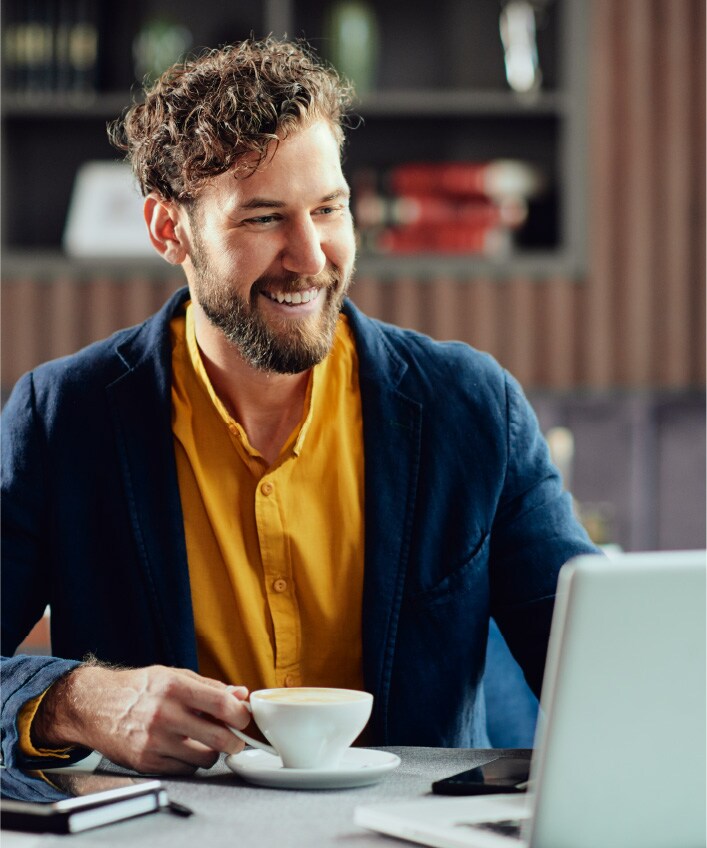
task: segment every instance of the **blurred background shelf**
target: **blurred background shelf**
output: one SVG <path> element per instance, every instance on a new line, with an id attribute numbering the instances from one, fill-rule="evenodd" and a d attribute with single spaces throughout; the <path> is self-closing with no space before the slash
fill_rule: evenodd
<path id="1" fill-rule="evenodd" d="M 422 118 L 442 116 L 457 116 L 480 117 L 488 115 L 524 116 L 562 116 L 570 111 L 572 100 L 564 94 L 556 92 L 542 92 L 529 97 L 506 92 L 492 91 L 471 91 L 423 89 L 411 90 L 400 89 L 365 94 L 361 97 L 359 111 L 364 118 L 369 116 L 382 117 L 409 116 Z"/>
<path id="2" fill-rule="evenodd" d="M 491 115 L 522 116 L 562 116 L 572 110 L 572 99 L 563 94 L 555 92 L 542 92 L 530 97 L 517 95 L 510 92 L 486 91 L 442 91 L 434 89 L 422 89 L 412 90 L 400 89 L 365 93 L 358 99 L 356 112 L 363 117 L 417 117 L 421 119 L 443 116 L 455 117 L 479 117 Z M 129 104 L 130 99 L 124 91 L 110 93 L 96 93 L 78 98 L 67 95 L 46 94 L 22 95 L 8 93 L 4 95 L 0 108 L 2 116 L 9 119 L 26 118 L 104 118 L 111 121 Z"/>
<path id="3" fill-rule="evenodd" d="M 552 276 L 576 282 L 583 279 L 573 266 L 573 257 L 564 255 L 557 251 L 528 251 L 500 260 L 485 257 L 434 253 L 423 253 L 410 256 L 393 256 L 362 254 L 357 258 L 356 273 L 357 278 L 375 278 L 383 283 L 403 278 L 424 281 L 444 277 L 460 280 L 482 277 L 506 279 L 510 276 L 542 281 Z M 107 257 L 85 258 L 67 256 L 63 251 L 49 248 L 5 250 L 2 261 L 2 274 L 7 279 L 26 278 L 44 280 L 65 277 L 84 279 L 108 275 L 117 280 L 141 274 L 158 279 L 176 277 L 183 279 L 180 271 L 169 265 L 156 254 L 153 258 L 143 257 Z"/>
<path id="4" fill-rule="evenodd" d="M 64 94 L 38 94 L 27 96 L 10 93 L 4 94 L 0 105 L 0 114 L 5 121 L 25 120 L 48 121 L 59 119 L 74 121 L 95 120 L 112 120 L 121 113 L 129 101 L 124 91 L 116 93 L 92 93 L 79 98 Z"/>
<path id="5" fill-rule="evenodd" d="M 553 275 L 559 264 L 576 275 L 586 267 L 586 95 L 587 27 L 583 0 L 548 0 L 539 19 L 537 50 L 543 78 L 540 90 L 520 95 L 508 88 L 498 21 L 502 6 L 497 0 L 448 0 L 411 10 L 403 0 L 371 0 L 366 6 L 374 23 L 370 78 L 360 80 L 357 110 L 366 126 L 350 132 L 344 167 L 351 182 L 362 167 L 384 172 L 405 161 L 484 161 L 507 157 L 529 162 L 546 176 L 548 191 L 532 209 L 516 250 L 506 256 L 513 269 L 529 263 Z M 326 59 L 337 60 L 331 19 L 336 0 L 249 0 L 227 7 L 218 0 L 204 0 L 196 6 L 184 0 L 124 0 L 10 0 L 2 5 L 4 42 L 3 79 L 2 246 L 10 254 L 13 273 L 26 250 L 61 251 L 62 236 L 74 179 L 83 162 L 120 158 L 107 141 L 104 125 L 122 113 L 139 89 L 134 49 L 139 33 L 155 19 L 181 27 L 189 34 L 189 51 L 271 32 L 306 38 Z M 95 39 L 93 60 L 74 80 L 41 54 L 42 34 L 53 42 L 55 53 L 65 15 L 69 24 L 82 20 Z M 20 70 L 13 61 L 12 34 L 19 24 L 26 30 L 28 20 L 41 53 Z M 411 266 L 410 256 L 367 256 L 364 249 L 360 268 L 390 275 L 398 262 L 402 274 Z M 484 271 L 495 263 L 471 253 L 468 269 Z M 439 258 L 447 272 L 452 273 L 464 260 Z M 430 257 L 421 257 L 416 276 L 430 274 Z M 156 266 L 145 263 L 148 274 Z"/>
<path id="6" fill-rule="evenodd" d="M 572 109 L 572 101 L 567 96 L 556 92 L 542 93 L 530 98 L 508 92 L 488 91 L 469 91 L 411 90 L 401 89 L 363 94 L 358 100 L 356 112 L 365 118 L 417 117 L 421 119 L 439 117 L 479 117 L 491 115 L 524 116 L 562 116 Z M 131 102 L 125 91 L 112 93 L 97 93 L 77 98 L 66 95 L 47 94 L 21 95 L 11 93 L 5 94 L 0 105 L 0 112 L 5 119 L 31 118 L 42 119 L 65 118 L 75 119 L 90 118 L 104 118 L 111 121 Z"/>

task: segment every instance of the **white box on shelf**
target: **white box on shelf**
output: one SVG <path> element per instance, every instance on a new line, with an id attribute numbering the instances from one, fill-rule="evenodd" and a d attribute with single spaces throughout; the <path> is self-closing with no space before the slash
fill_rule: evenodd
<path id="1" fill-rule="evenodd" d="M 123 162 L 89 161 L 82 165 L 77 172 L 68 211 L 63 238 L 63 247 L 68 255 L 76 257 L 152 257 L 156 255 L 150 241 L 143 215 L 143 201 L 129 165 Z"/>

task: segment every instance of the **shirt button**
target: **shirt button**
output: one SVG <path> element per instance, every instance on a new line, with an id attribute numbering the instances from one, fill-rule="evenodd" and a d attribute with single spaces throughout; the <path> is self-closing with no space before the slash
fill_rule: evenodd
<path id="1" fill-rule="evenodd" d="M 266 482 L 262 483 L 260 488 L 263 495 L 267 496 L 271 494 L 274 488 L 273 484 L 267 480 Z"/>
<path id="2" fill-rule="evenodd" d="M 286 579 L 278 578 L 273 583 L 273 587 L 276 593 L 282 593 L 286 591 L 288 586 Z"/>
<path id="3" fill-rule="evenodd" d="M 298 680 L 296 675 L 292 674 L 288 674 L 285 678 L 284 682 L 286 687 L 296 687 L 298 684 Z"/>

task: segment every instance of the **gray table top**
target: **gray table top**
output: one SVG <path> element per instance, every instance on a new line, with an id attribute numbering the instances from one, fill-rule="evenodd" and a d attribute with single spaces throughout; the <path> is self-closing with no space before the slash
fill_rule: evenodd
<path id="1" fill-rule="evenodd" d="M 338 790 L 295 790 L 251 787 L 229 770 L 222 759 L 209 771 L 201 770 L 189 778 L 163 779 L 171 799 L 186 804 L 195 812 L 190 818 L 183 818 L 163 813 L 131 819 L 71 836 L 33 835 L 2 831 L 2 848 L 27 848 L 66 845 L 68 839 L 85 848 L 104 846 L 129 846 L 133 848 L 209 848 L 220 845 L 241 848 L 325 848 L 329 846 L 360 848 L 389 845 L 391 840 L 363 829 L 353 823 L 353 809 L 360 805 L 392 800 L 409 800 L 428 795 L 433 781 L 486 762 L 497 756 L 518 752 L 486 749 L 447 749 L 412 747 L 383 748 L 400 756 L 402 765 L 373 786 Z"/>

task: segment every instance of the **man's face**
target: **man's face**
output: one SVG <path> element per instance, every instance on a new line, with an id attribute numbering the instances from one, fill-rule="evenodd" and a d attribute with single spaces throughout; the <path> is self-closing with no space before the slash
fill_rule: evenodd
<path id="1" fill-rule="evenodd" d="M 265 163 L 254 173 L 236 178 L 232 171 L 221 174 L 203 189 L 190 216 L 190 260 L 186 266 L 192 297 L 212 324 L 237 348 L 244 360 L 256 369 L 280 373 L 300 373 L 322 360 L 330 350 L 340 309 L 353 273 L 355 246 L 348 188 L 341 169 L 338 146 L 329 125 L 322 120 L 271 147 Z"/>

